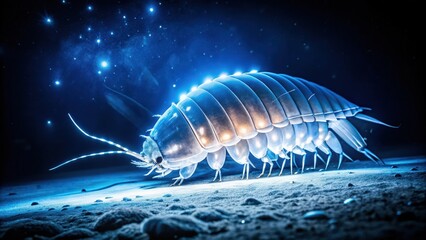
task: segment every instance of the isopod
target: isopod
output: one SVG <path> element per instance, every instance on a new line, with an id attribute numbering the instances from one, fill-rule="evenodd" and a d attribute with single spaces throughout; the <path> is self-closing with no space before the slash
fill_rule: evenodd
<path id="1" fill-rule="evenodd" d="M 136 159 L 131 162 L 138 167 L 151 168 L 147 175 L 154 171 L 160 174 L 154 177 L 163 177 L 178 169 L 179 175 L 172 185 L 179 184 L 193 175 L 198 163 L 206 159 L 208 164 L 215 172 L 213 181 L 222 180 L 221 170 L 228 155 L 235 161 L 243 166 L 242 178 L 248 178 L 253 158 L 263 161 L 263 168 L 259 177 L 265 174 L 265 169 L 268 164 L 270 177 L 274 162 L 283 159 L 279 175 L 281 175 L 288 159 L 291 173 L 293 175 L 293 166 L 297 155 L 302 157 L 301 173 L 305 168 L 305 160 L 308 153 L 313 153 L 314 168 L 316 168 L 318 158 L 324 162 L 327 170 L 333 152 L 339 155 L 338 169 L 344 157 L 351 159 L 343 150 L 339 140 L 344 141 L 351 147 L 375 162 L 381 159 L 366 148 L 366 142 L 358 131 L 347 119 L 353 117 L 371 122 L 393 127 L 360 112 L 370 109 L 356 105 L 328 89 L 315 83 L 296 77 L 268 72 L 258 72 L 222 76 L 202 84 L 180 99 L 179 103 L 173 104 L 162 114 L 143 143 L 143 150 L 139 153 L 130 150 L 118 144 L 89 134 L 79 127 L 70 115 L 69 116 L 74 124 L 82 133 L 91 138 L 111 145 L 121 150 L 88 154 L 65 162 L 51 169 L 52 170 L 79 159 L 108 154 L 127 154 Z M 327 156 L 326 161 L 321 157 L 320 152 Z"/>

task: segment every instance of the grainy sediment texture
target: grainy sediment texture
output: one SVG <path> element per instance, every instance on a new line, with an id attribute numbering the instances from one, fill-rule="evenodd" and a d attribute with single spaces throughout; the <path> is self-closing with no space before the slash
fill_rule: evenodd
<path id="1" fill-rule="evenodd" d="M 255 179 L 254 172 L 251 180 L 237 180 L 238 176 L 228 176 L 223 183 L 209 183 L 210 179 L 192 182 L 186 181 L 183 186 L 175 187 L 160 186 L 156 189 L 142 189 L 137 187 L 137 183 L 120 185 L 111 191 L 100 190 L 95 193 L 84 191 L 53 200 L 33 199 L 21 198 L 15 207 L 9 205 L 25 191 L 24 187 L 14 189 L 2 189 L 0 235 L 5 239 L 17 239 L 27 237 L 46 239 L 80 239 L 86 237 L 92 239 L 153 239 L 167 237 L 181 237 L 187 239 L 353 239 L 422 239 L 426 234 L 426 165 L 422 163 L 409 165 L 379 166 L 369 162 L 345 163 L 343 170 L 319 171 L 312 171 L 290 177 L 286 171 L 286 176 Z M 40 204 L 30 206 L 35 200 Z M 57 192 L 60 196 L 61 188 Z M 19 206 L 28 206 L 24 209 Z"/>

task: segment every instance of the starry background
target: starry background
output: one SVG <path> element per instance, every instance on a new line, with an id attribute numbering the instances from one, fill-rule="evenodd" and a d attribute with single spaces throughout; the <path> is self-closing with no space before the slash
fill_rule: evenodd
<path id="1" fill-rule="evenodd" d="M 425 105 L 424 89 L 418 85 L 425 77 L 420 70 L 420 48 L 423 42 L 419 34 L 421 27 L 420 7 L 413 3 L 395 4 L 387 2 L 351 1 L 172 1 L 92 1 L 52 0 L 48 1 L 2 1 L 2 21 L 0 50 L 2 77 L 1 181 L 10 181 L 51 176 L 47 169 L 63 161 L 80 155 L 113 148 L 87 138 L 77 131 L 66 114 L 71 113 L 79 124 L 88 132 L 120 143 L 136 151 L 140 151 L 142 140 L 139 136 L 155 124 L 155 119 L 147 118 L 136 126 L 114 110 L 105 99 L 106 87 L 129 96 L 153 112 L 160 114 L 194 85 L 201 84 L 206 77 L 216 77 L 222 73 L 246 72 L 252 69 L 290 74 L 316 82 L 331 89 L 358 105 L 372 108 L 371 115 L 393 125 L 402 125 L 398 130 L 367 123 L 354 122 L 368 142 L 371 149 L 381 157 L 425 155 Z M 58 171 L 68 171 L 116 166 L 132 167 L 127 157 L 112 156 L 78 162 Z"/>

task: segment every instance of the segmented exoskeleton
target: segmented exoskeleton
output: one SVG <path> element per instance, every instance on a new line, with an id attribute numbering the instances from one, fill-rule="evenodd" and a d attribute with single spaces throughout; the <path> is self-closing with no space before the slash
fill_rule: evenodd
<path id="1" fill-rule="evenodd" d="M 248 178 L 251 164 L 250 155 L 263 162 L 261 177 L 265 172 L 265 167 L 270 164 L 269 177 L 273 167 L 273 162 L 283 158 L 280 174 L 281 175 L 288 159 L 292 175 L 295 155 L 302 156 L 301 172 L 304 172 L 306 153 L 313 153 L 315 169 L 318 159 L 323 160 L 327 169 L 333 152 L 339 155 L 338 169 L 344 156 L 350 159 L 343 151 L 338 137 L 373 161 L 381 160 L 366 148 L 366 143 L 358 131 L 346 118 L 354 117 L 388 126 L 387 124 L 361 113 L 365 108 L 355 105 L 327 88 L 300 78 L 267 72 L 260 73 L 247 73 L 221 77 L 205 82 L 182 98 L 177 104 L 172 104 L 160 117 L 143 143 L 143 149 L 140 154 L 129 150 L 118 144 L 87 134 L 71 119 L 78 129 L 87 136 L 114 146 L 122 150 L 90 154 L 70 160 L 54 168 L 82 158 L 107 154 L 126 154 L 138 159 L 132 162 L 139 167 L 151 167 L 149 174 L 154 171 L 161 174 L 155 177 L 164 177 L 174 170 L 179 170 L 179 175 L 173 185 L 191 177 L 196 169 L 198 163 L 207 158 L 208 164 L 216 173 L 213 181 L 222 179 L 221 173 L 227 154 L 235 161 L 243 166 L 242 178 Z M 328 156 L 324 161 L 319 153 L 321 152 Z"/>

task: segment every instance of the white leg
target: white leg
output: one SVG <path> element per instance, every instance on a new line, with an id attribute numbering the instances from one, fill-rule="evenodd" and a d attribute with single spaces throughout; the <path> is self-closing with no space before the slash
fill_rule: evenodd
<path id="1" fill-rule="evenodd" d="M 270 176 L 272 172 L 273 167 L 273 163 L 270 163 L 270 167 L 269 174 L 268 173 L 267 177 L 271 177 Z"/>
<path id="2" fill-rule="evenodd" d="M 175 180 L 173 184 L 169 185 L 171 186 L 175 186 L 177 182 L 178 183 L 179 182 L 178 186 L 179 185 L 181 185 L 184 179 L 183 177 L 177 177 L 172 179 Z"/>
<path id="3" fill-rule="evenodd" d="M 340 169 L 340 168 L 343 158 L 343 154 L 341 154 L 339 155 L 339 159 L 338 168 L 336 169 Z"/>
<path id="4" fill-rule="evenodd" d="M 243 170 L 241 179 L 244 179 L 246 168 L 246 164 L 243 165 Z"/>
<path id="5" fill-rule="evenodd" d="M 216 170 L 215 176 L 213 180 L 213 182 L 215 182 L 218 176 L 218 174 L 220 170 Z"/>
<path id="6" fill-rule="evenodd" d="M 259 178 L 264 175 L 265 170 L 266 166 L 266 162 L 263 162 L 262 172 L 261 173 L 257 178 Z"/>
<path id="7" fill-rule="evenodd" d="M 330 150 L 330 152 L 327 159 L 325 170 L 327 170 L 332 154 Z"/>
<path id="8" fill-rule="evenodd" d="M 284 159 L 283 164 L 282 163 L 281 169 L 279 175 L 280 176 L 281 176 L 285 167 L 286 161 L 288 159 Z"/>
<path id="9" fill-rule="evenodd" d="M 314 158 L 314 167 L 312 168 L 316 169 L 317 159 L 317 154 L 315 151 Z"/>
<path id="10" fill-rule="evenodd" d="M 248 181 L 249 177 L 250 163 L 245 164 L 247 165 L 246 178 Z"/>

